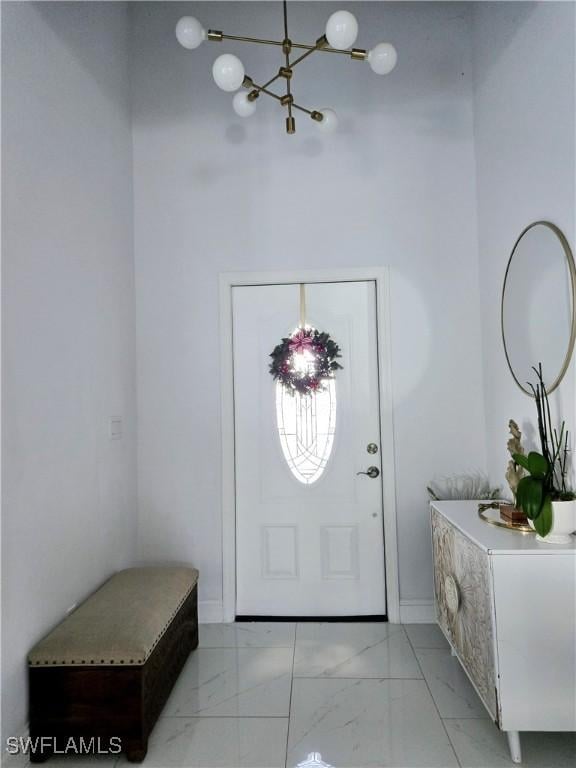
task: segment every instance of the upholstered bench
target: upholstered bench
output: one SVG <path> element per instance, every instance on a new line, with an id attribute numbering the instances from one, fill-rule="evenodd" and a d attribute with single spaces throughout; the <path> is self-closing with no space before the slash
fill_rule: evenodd
<path id="1" fill-rule="evenodd" d="M 129 761 L 141 762 L 146 754 L 148 737 L 189 654 L 198 645 L 197 600 L 198 570 L 184 567 L 147 567 L 124 570 L 113 576 L 38 644 L 29 655 L 29 723 L 32 742 L 43 746 L 30 755 L 32 762 L 42 762 L 55 752 L 69 751 L 69 744 L 91 744 L 100 751 L 125 752 Z"/>

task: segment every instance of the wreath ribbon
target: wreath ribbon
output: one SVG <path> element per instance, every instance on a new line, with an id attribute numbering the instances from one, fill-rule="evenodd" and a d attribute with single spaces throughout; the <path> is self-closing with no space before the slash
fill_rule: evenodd
<path id="1" fill-rule="evenodd" d="M 313 352 L 314 343 L 312 337 L 306 334 L 306 330 L 302 327 L 292 336 L 289 345 L 290 351 L 296 353 L 303 353 L 307 351 Z"/>

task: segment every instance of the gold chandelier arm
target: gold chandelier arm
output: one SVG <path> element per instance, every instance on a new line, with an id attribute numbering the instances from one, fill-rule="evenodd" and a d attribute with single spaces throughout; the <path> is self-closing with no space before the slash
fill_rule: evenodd
<path id="1" fill-rule="evenodd" d="M 288 112 L 288 116 L 286 122 L 287 129 L 288 133 L 293 133 L 295 130 L 295 125 L 292 113 L 293 98 L 291 94 L 291 83 L 290 78 L 286 78 L 286 93 L 285 104 L 287 107 Z M 289 55 L 287 52 L 285 56 L 286 62 L 286 68 L 289 69 Z"/>
<path id="2" fill-rule="evenodd" d="M 317 121 L 322 121 L 321 113 L 316 110 L 310 110 L 294 102 L 292 96 L 289 103 L 285 96 L 281 96 L 268 89 L 265 84 L 263 87 L 255 83 L 250 77 L 246 76 L 243 84 L 245 88 L 264 94 L 271 97 L 285 106 L 290 106 L 294 109 L 301 111 L 307 114 Z"/>
<path id="3" fill-rule="evenodd" d="M 295 129 L 295 122 L 292 115 L 292 108 L 293 98 L 291 95 L 291 84 L 290 80 L 291 76 L 290 61 L 289 59 L 292 45 L 288 35 L 288 27 L 287 0 L 283 0 L 284 39 L 282 48 L 285 56 L 285 73 L 290 75 L 286 77 L 286 97 L 285 101 L 288 111 L 288 116 L 286 120 L 287 133 L 294 133 Z"/>
<path id="4" fill-rule="evenodd" d="M 227 40 L 283 47 L 283 41 L 263 39 L 243 36 L 228 35 L 216 30 L 209 30 L 207 38 L 213 42 L 219 42 L 223 40 Z M 321 52 L 341 54 L 348 56 L 354 60 L 361 60 L 365 59 L 367 55 L 367 51 L 363 49 L 356 49 L 348 50 L 331 48 L 330 46 L 318 47 L 314 45 L 292 42 L 292 48 L 297 49 L 306 50 L 311 52 L 317 50 Z"/>
<path id="5" fill-rule="evenodd" d="M 275 75 L 275 76 L 265 83 L 263 87 L 265 88 L 272 84 L 278 79 L 282 76 L 279 74 Z"/>
<path id="6" fill-rule="evenodd" d="M 308 49 L 306 52 L 289 64 L 286 65 L 293 68 L 300 63 L 313 53 L 322 49 L 326 45 L 327 41 L 326 36 L 322 35 L 316 42 L 315 46 Z M 291 45 L 294 47 L 294 44 Z"/>
<path id="7" fill-rule="evenodd" d="M 269 90 L 266 86 L 267 85 L 261 86 L 257 84 L 250 78 L 246 77 L 243 84 L 245 88 L 250 89 L 258 93 L 263 93 L 273 98 L 278 101 L 282 102 L 283 98 L 285 98 Z"/>
<path id="8" fill-rule="evenodd" d="M 263 87 L 259 88 L 256 86 L 260 92 L 272 97 L 280 102 L 282 101 L 282 97 L 271 91 Z"/>
<path id="9" fill-rule="evenodd" d="M 294 109 L 298 110 L 307 114 L 311 116 L 314 114 L 314 111 L 301 106 L 294 102 L 293 101 L 292 105 Z"/>
<path id="10" fill-rule="evenodd" d="M 281 77 L 285 76 L 284 68 L 281 68 L 278 73 L 265 83 L 261 86 L 257 86 L 251 85 L 259 90 L 265 89 L 272 84 Z M 251 87 L 250 84 L 243 83 L 244 87 Z M 251 82 L 251 78 L 244 78 Z"/>
<path id="11" fill-rule="evenodd" d="M 282 100 L 282 97 L 275 93 L 269 90 L 268 90 L 267 86 L 271 83 L 267 83 L 263 85 L 259 85 L 254 82 L 252 78 L 246 75 L 242 84 L 244 88 L 253 91 L 264 93 L 278 100 Z"/>
<path id="12" fill-rule="evenodd" d="M 261 86 L 256 86 L 250 78 L 248 78 L 248 83 L 244 86 L 248 88 L 252 87 L 258 90 L 261 90 L 265 92 L 265 89 L 281 77 L 284 77 L 286 72 L 290 72 L 293 68 L 295 66 L 315 51 L 321 50 L 325 40 L 324 36 L 319 38 L 315 47 L 311 47 L 304 55 L 298 58 L 287 67 L 284 71 L 280 71 Z"/>

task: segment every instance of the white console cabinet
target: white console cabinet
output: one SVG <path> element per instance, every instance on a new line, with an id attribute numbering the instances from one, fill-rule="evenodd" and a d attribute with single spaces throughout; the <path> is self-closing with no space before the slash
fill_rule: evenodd
<path id="1" fill-rule="evenodd" d="M 524 731 L 576 731 L 576 537 L 572 544 L 552 545 L 538 542 L 534 534 L 509 531 L 486 523 L 478 517 L 478 501 L 442 501 L 431 504 L 431 516 L 437 620 L 449 643 L 494 721 L 507 735 L 513 762 L 521 762 L 520 733 Z"/>

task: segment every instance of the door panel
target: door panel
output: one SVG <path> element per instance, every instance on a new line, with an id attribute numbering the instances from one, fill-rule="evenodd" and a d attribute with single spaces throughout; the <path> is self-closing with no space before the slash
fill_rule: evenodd
<path id="1" fill-rule="evenodd" d="M 359 578 L 358 561 L 358 525 L 343 525 L 341 526 L 321 526 L 320 530 L 321 542 L 321 562 L 323 579 L 355 579 Z"/>
<path id="2" fill-rule="evenodd" d="M 261 529 L 262 535 L 261 545 L 262 567 L 262 578 L 267 579 L 298 579 L 299 575 L 298 562 L 298 530 L 296 526 L 290 525 L 263 525 Z"/>
<path id="3" fill-rule="evenodd" d="M 269 354 L 282 337 L 289 335 L 299 323 L 299 285 L 244 286 L 233 288 L 237 581 L 237 615 L 300 615 L 305 616 L 382 614 L 386 613 L 381 479 L 356 474 L 372 465 L 380 468 L 380 452 L 371 456 L 366 450 L 369 443 L 379 444 L 379 418 L 375 283 L 361 282 L 311 284 L 306 287 L 308 324 L 328 332 L 341 347 L 343 368 L 335 378 L 336 422 L 332 452 L 320 477 L 310 484 L 301 483 L 288 465 L 277 426 L 277 387 L 268 372 Z"/>

